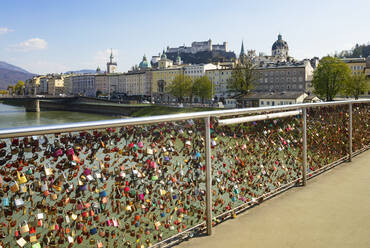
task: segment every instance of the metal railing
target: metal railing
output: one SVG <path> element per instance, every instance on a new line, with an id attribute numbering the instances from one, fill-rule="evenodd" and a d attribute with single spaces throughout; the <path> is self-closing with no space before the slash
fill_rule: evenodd
<path id="1" fill-rule="evenodd" d="M 0 241 L 4 247 L 9 247 L 42 243 L 62 247 L 72 244 L 80 245 L 129 246 L 162 246 L 170 245 L 184 237 L 205 230 L 211 235 L 213 226 L 249 207 L 268 199 L 300 182 L 304 185 L 308 179 L 346 160 L 351 160 L 353 155 L 367 149 L 370 143 L 370 100 L 355 100 L 214 111 L 125 119 L 6 129 L 0 130 L 0 163 L 2 207 L 0 218 L 7 228 L 0 231 Z"/>

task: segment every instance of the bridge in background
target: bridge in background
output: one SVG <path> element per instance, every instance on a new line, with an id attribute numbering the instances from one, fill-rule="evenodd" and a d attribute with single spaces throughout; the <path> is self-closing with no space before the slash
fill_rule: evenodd
<path id="1" fill-rule="evenodd" d="M 42 109 L 51 110 L 74 111 L 82 112 L 95 113 L 107 114 L 112 115 L 121 115 L 128 116 L 132 113 L 148 105 L 122 104 L 112 101 L 105 99 L 93 98 L 81 96 L 15 96 L 13 97 L 0 97 L 0 102 L 6 104 L 20 106 L 24 106 L 27 112 L 38 112 Z"/>

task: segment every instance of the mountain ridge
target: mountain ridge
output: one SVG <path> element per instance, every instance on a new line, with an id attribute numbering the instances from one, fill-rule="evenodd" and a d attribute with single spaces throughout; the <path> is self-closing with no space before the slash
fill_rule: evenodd
<path id="1" fill-rule="evenodd" d="M 31 73 L 26 70 L 22 68 L 8 63 L 3 61 L 0 61 L 0 89 L 6 89 L 10 85 L 14 85 L 20 80 L 24 81 L 31 78 L 37 74 L 35 74 Z"/>

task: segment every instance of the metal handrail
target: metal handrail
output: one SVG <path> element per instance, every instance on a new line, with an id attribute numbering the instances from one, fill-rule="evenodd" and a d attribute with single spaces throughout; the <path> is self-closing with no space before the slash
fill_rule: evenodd
<path id="1" fill-rule="evenodd" d="M 22 127 L 6 129 L 0 129 L 0 138 L 9 138 L 26 136 L 50 134 L 66 132 L 84 131 L 93 129 L 110 128 L 121 126 L 151 124 L 170 121 L 176 121 L 192 119 L 196 119 L 210 117 L 218 117 L 253 113 L 271 111 L 281 111 L 306 108 L 341 105 L 349 104 L 370 103 L 370 99 L 362 99 L 360 100 L 339 101 L 331 102 L 308 103 L 288 105 L 282 105 L 267 107 L 258 107 L 238 109 L 224 110 L 208 111 L 188 113 L 165 115 L 145 117 L 122 119 L 118 119 L 98 121 L 82 122 L 62 124 L 27 127 Z"/>

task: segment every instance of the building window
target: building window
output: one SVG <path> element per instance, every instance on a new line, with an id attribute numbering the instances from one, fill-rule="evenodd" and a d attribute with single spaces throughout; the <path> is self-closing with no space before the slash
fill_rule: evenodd
<path id="1" fill-rule="evenodd" d="M 261 105 L 264 105 L 264 101 L 261 101 Z"/>
<path id="2" fill-rule="evenodd" d="M 270 105 L 270 103 L 271 102 L 267 101 L 267 105 Z"/>

